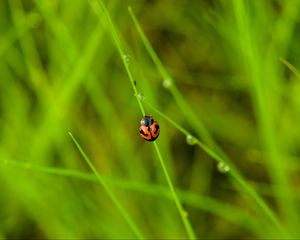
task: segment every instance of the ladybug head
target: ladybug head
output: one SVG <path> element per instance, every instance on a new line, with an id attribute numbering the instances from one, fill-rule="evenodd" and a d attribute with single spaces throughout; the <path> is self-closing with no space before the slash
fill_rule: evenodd
<path id="1" fill-rule="evenodd" d="M 152 125 L 154 121 L 153 120 L 151 116 L 146 116 L 142 118 L 140 122 L 142 126 L 147 126 L 147 127 Z"/>

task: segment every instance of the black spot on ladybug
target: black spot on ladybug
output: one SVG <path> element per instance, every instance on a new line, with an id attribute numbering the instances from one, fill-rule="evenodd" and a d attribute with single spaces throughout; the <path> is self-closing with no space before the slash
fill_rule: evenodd
<path id="1" fill-rule="evenodd" d="M 155 129 L 154 133 L 156 134 L 157 133 L 159 129 L 159 125 L 155 125 Z"/>
<path id="2" fill-rule="evenodd" d="M 141 128 L 140 133 L 145 136 L 149 136 L 150 135 L 146 134 Z"/>

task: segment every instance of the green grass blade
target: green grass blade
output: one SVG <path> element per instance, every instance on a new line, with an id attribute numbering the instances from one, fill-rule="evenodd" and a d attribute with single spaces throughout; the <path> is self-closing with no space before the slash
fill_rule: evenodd
<path id="1" fill-rule="evenodd" d="M 139 98 L 137 89 L 134 83 L 134 79 L 128 64 L 125 58 L 125 52 L 123 49 L 120 38 L 116 30 L 108 12 L 105 6 L 101 0 L 96 1 L 91 1 L 92 6 L 96 13 L 98 13 L 100 17 L 102 12 L 105 14 L 104 23 L 110 32 L 115 43 L 127 73 L 136 97 L 138 104 L 143 115 L 145 115 L 145 111 L 140 98 Z M 158 148 L 157 143 L 154 144 L 154 145 L 163 170 L 165 176 L 169 186 L 177 208 L 180 216 L 183 222 L 185 228 L 190 239 L 194 239 L 196 238 L 189 221 L 185 215 L 183 209 L 174 189 L 173 185 L 170 178 L 163 159 Z"/>
<path id="2" fill-rule="evenodd" d="M 203 196 L 190 192 L 179 189 L 175 189 L 176 192 L 179 199 L 188 206 L 208 212 L 225 219 L 247 229 L 252 232 L 257 233 L 256 220 L 254 217 L 235 207 L 225 203 L 223 203 L 209 197 Z M 95 174 L 88 173 L 75 170 L 53 167 L 45 166 L 29 163 L 18 162 L 13 160 L 7 160 L 7 157 L 0 156 L 0 164 L 14 167 L 22 169 L 25 171 L 28 170 L 62 177 L 78 179 L 79 180 L 97 182 L 98 180 Z M 172 193 L 169 192 L 167 187 L 161 185 L 157 185 L 121 179 L 109 178 L 104 178 L 106 182 L 120 189 L 148 194 L 154 197 L 164 197 L 173 201 Z M 242 224 L 246 219 L 248 223 L 247 225 Z M 228 214 L 229 211 L 232 214 Z"/>
<path id="3" fill-rule="evenodd" d="M 294 74 L 298 79 L 299 81 L 300 79 L 300 72 L 294 67 L 296 66 L 294 66 L 289 62 L 285 59 L 281 58 L 280 57 L 280 61 Z"/>
<path id="4" fill-rule="evenodd" d="M 290 233 L 298 230 L 295 224 L 299 219 L 299 215 L 295 212 L 296 204 L 293 200 L 293 189 L 291 188 L 290 181 L 288 174 L 283 166 L 287 164 L 287 159 L 282 159 L 282 149 L 276 133 L 278 131 L 276 121 L 278 117 L 273 108 L 278 106 L 279 101 L 278 92 L 275 93 L 270 86 L 278 84 L 277 68 L 274 63 L 273 58 L 268 55 L 262 59 L 259 52 L 260 48 L 260 44 L 255 35 L 261 31 L 258 27 L 253 29 L 251 25 L 251 16 L 248 5 L 241 0 L 237 0 L 232 2 L 237 25 L 237 34 L 240 44 L 241 52 L 244 62 L 245 72 L 249 75 L 251 86 L 250 90 L 257 120 L 261 143 L 266 152 L 266 159 L 268 162 L 268 170 L 271 180 L 278 188 L 274 189 L 277 196 L 277 202 L 282 216 L 286 226 Z M 266 84 L 265 78 L 266 73 L 271 81 Z M 268 65 L 267 72 L 263 64 Z M 271 55 L 276 54 L 275 50 Z M 268 100 L 272 98 L 272 103 Z"/>
<path id="5" fill-rule="evenodd" d="M 189 105 L 185 101 L 175 86 L 173 80 L 164 67 L 159 58 L 155 52 L 151 44 L 144 33 L 137 20 L 131 8 L 129 6 L 129 12 L 135 25 L 138 32 L 147 50 L 153 61 L 164 79 L 170 81 L 170 84 L 168 84 L 170 90 L 181 109 L 187 111 L 189 116 L 191 120 L 190 122 L 196 130 L 200 130 L 201 136 L 205 135 L 204 136 L 208 143 L 212 146 L 219 152 L 221 152 L 221 157 L 219 157 L 219 154 L 215 154 L 214 151 L 210 151 L 206 147 L 206 152 L 210 154 L 215 159 L 229 164 L 232 169 L 230 174 L 234 174 L 234 178 L 241 184 L 241 189 L 247 192 L 270 220 L 278 230 L 281 234 L 283 231 L 279 222 L 278 219 L 273 212 L 260 196 L 253 190 L 251 186 L 247 183 L 233 166 L 230 162 L 228 158 L 224 158 L 223 152 L 217 147 L 214 141 L 206 130 L 202 124 L 201 125 L 192 111 L 191 112 Z M 203 143 L 199 146 L 203 149 Z"/>
<path id="6" fill-rule="evenodd" d="M 144 238 L 141 232 L 138 227 L 133 221 L 127 212 L 119 201 L 115 195 L 109 187 L 106 182 L 95 167 L 92 162 L 88 157 L 72 134 L 72 133 L 69 132 L 69 134 L 79 151 L 97 178 L 97 179 L 109 196 L 113 203 L 114 203 L 118 210 L 124 218 L 138 239 L 144 239 Z"/>
<path id="7" fill-rule="evenodd" d="M 146 102 L 148 106 L 166 120 L 177 129 L 181 132 L 187 137 L 191 135 L 195 144 L 196 144 L 210 156 L 215 160 L 220 163 L 224 163 L 230 167 L 230 170 L 228 174 L 232 176 L 239 185 L 241 190 L 250 196 L 263 211 L 269 219 L 279 232 L 281 234 L 284 236 L 286 235 L 278 219 L 274 213 L 265 202 L 247 182 L 242 176 L 239 172 L 237 168 L 230 162 L 229 162 L 221 156 L 216 153 L 211 149 L 194 136 L 181 126 L 175 122 L 170 118 L 166 115 L 150 104 L 150 103 Z"/>
<path id="8" fill-rule="evenodd" d="M 166 180 L 171 192 L 173 198 L 182 220 L 185 227 L 187 231 L 187 233 L 190 239 L 196 239 L 196 236 L 190 223 L 187 217 L 187 213 L 183 208 L 177 195 L 174 187 L 170 177 L 169 175 L 163 159 L 158 146 L 156 142 L 154 142 L 155 149 L 157 153 L 163 172 L 165 176 Z"/>
<path id="9" fill-rule="evenodd" d="M 128 76 L 132 87 L 134 91 L 134 95 L 136 98 L 140 109 L 144 117 L 146 114 L 144 108 L 138 96 L 138 92 L 133 77 L 126 59 L 126 53 L 123 49 L 118 33 L 113 24 L 109 14 L 105 6 L 102 1 L 98 0 L 90 0 L 91 5 L 95 12 L 100 16 L 100 20 L 104 20 L 102 21 L 105 23 L 104 24 L 110 32 L 112 36 L 113 40 L 116 45 L 117 49 L 119 53 L 125 68 L 126 72 Z M 101 16 L 102 16 L 101 12 L 103 12 L 105 17 L 102 19 Z"/>

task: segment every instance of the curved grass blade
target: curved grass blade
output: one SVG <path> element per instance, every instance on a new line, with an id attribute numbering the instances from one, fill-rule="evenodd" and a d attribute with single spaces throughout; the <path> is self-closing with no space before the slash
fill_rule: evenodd
<path id="1" fill-rule="evenodd" d="M 109 187 L 106 182 L 95 167 L 92 162 L 88 157 L 81 147 L 80 145 L 70 132 L 69 133 L 69 134 L 82 156 L 96 176 L 98 181 L 102 186 L 105 190 L 112 201 L 115 205 L 118 210 L 124 218 L 138 239 L 144 239 L 144 238 L 141 232 L 138 227 L 133 221 L 118 199 Z"/>

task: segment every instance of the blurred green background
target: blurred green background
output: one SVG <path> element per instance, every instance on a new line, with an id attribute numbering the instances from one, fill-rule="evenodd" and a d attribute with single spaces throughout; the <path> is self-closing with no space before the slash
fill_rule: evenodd
<path id="1" fill-rule="evenodd" d="M 285 238 L 300 237 L 299 222 L 300 86 L 300 70 L 299 20 L 300 0 L 225 0 L 173 1 L 111 0 L 104 2 L 120 36 L 138 91 L 144 95 L 146 113 L 152 115 L 160 124 L 161 133 L 157 143 L 174 185 L 197 237 L 207 239 Z M 101 20 L 103 16 L 93 10 L 93 1 L 79 0 L 0 0 L 0 239 L 30 239 L 131 238 L 136 237 L 101 185 L 100 185 L 68 135 L 68 131 L 72 132 L 120 202 L 146 238 L 188 238 L 167 185 L 153 144 L 140 139 L 138 131 L 141 114 L 121 59 L 110 33 Z M 186 143 L 186 136 L 146 104 L 149 103 L 196 136 L 214 151 L 226 155 L 246 179 L 247 186 L 258 195 L 275 214 L 277 225 L 259 205 L 259 200 L 255 199 L 236 178 L 218 168 L 217 162 L 200 148 Z M 164 66 L 172 77 L 177 90 L 172 92 L 162 86 L 164 80 L 148 53 L 128 12 L 127 6 L 131 6 L 141 26 Z"/>

